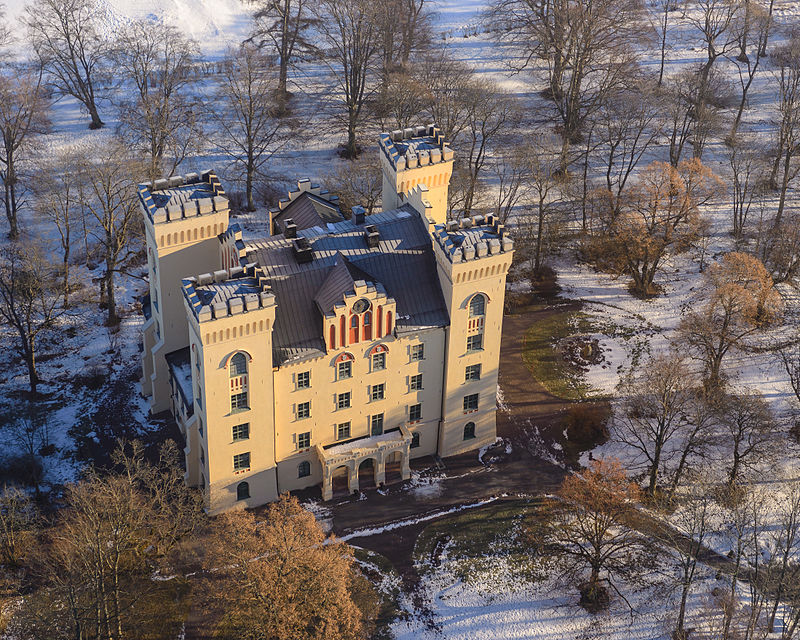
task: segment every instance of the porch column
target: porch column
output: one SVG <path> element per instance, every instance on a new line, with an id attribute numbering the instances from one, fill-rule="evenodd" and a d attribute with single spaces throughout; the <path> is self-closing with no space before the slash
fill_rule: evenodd
<path id="1" fill-rule="evenodd" d="M 401 476 L 402 480 L 406 480 L 410 478 L 410 468 L 409 464 L 410 456 L 410 452 L 406 446 L 406 450 L 402 456 L 401 465 Z"/>
<path id="2" fill-rule="evenodd" d="M 383 484 L 385 484 L 385 454 L 381 451 L 376 458 L 375 477 L 375 483 L 378 488 Z"/>
<path id="3" fill-rule="evenodd" d="M 351 494 L 359 490 L 358 469 L 358 465 L 356 461 L 351 461 L 348 466 L 349 470 L 348 492 Z"/>
<path id="4" fill-rule="evenodd" d="M 323 463 L 322 467 L 323 471 L 322 493 L 322 497 L 323 501 L 327 501 L 331 500 L 333 496 L 332 487 L 332 474 L 329 469 L 327 465 Z"/>

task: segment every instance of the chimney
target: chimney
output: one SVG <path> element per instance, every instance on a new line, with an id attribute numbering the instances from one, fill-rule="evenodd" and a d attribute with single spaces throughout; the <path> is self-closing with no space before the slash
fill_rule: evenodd
<path id="1" fill-rule="evenodd" d="M 297 226 L 291 218 L 287 218 L 284 222 L 284 236 L 287 238 L 297 238 Z"/>
<path id="2" fill-rule="evenodd" d="M 365 228 L 364 234 L 368 248 L 372 249 L 378 247 L 380 238 L 380 235 L 376 226 L 374 225 L 367 225 Z"/>
<path id="3" fill-rule="evenodd" d="M 353 219 L 355 224 L 360 225 L 365 223 L 366 212 L 364 207 L 357 205 L 352 208 L 352 213 Z"/>
<path id="4" fill-rule="evenodd" d="M 313 250 L 307 238 L 303 237 L 293 239 L 293 252 L 297 263 L 299 264 L 310 263 L 313 259 Z"/>

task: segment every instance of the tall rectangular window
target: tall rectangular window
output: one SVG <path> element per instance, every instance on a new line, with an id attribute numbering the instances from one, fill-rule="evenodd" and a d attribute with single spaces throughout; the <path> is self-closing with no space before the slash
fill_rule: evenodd
<path id="1" fill-rule="evenodd" d="M 310 372 L 306 371 L 307 372 L 302 372 L 297 374 L 297 388 L 299 389 L 310 388 Z"/>
<path id="2" fill-rule="evenodd" d="M 375 401 L 377 400 L 381 400 L 385 398 L 385 383 L 378 384 L 372 385 L 371 390 L 371 400 Z"/>
<path id="3" fill-rule="evenodd" d="M 465 413 L 477 411 L 478 407 L 479 394 L 471 394 L 464 397 L 463 402 L 463 409 Z"/>
<path id="4" fill-rule="evenodd" d="M 244 410 L 248 408 L 248 393 L 246 391 L 238 393 L 231 395 L 231 412 L 233 413 Z"/>
<path id="5" fill-rule="evenodd" d="M 470 352 L 482 350 L 482 345 L 483 333 L 478 333 L 468 336 L 467 341 L 467 351 Z"/>
<path id="6" fill-rule="evenodd" d="M 425 345 L 421 344 L 411 346 L 411 361 L 419 361 L 424 359 L 424 346 Z"/>
<path id="7" fill-rule="evenodd" d="M 249 423 L 245 423 L 241 424 L 235 425 L 232 428 L 232 433 L 233 441 L 236 442 L 249 439 Z"/>
<path id="8" fill-rule="evenodd" d="M 311 432 L 304 432 L 297 435 L 297 445 L 298 449 L 306 449 L 310 447 L 310 440 Z"/>
<path id="9" fill-rule="evenodd" d="M 409 421 L 413 422 L 421 420 L 422 415 L 421 414 L 421 404 L 414 404 L 409 407 Z"/>
<path id="10" fill-rule="evenodd" d="M 352 361 L 345 361 L 338 363 L 338 379 L 347 379 L 352 377 Z"/>
<path id="11" fill-rule="evenodd" d="M 233 464 L 234 470 L 242 470 L 250 468 L 250 451 L 245 453 L 239 454 L 233 456 Z"/>
<path id="12" fill-rule="evenodd" d="M 348 422 L 337 424 L 337 440 L 342 440 L 350 438 L 351 430 L 351 424 L 348 420 Z"/>
<path id="13" fill-rule="evenodd" d="M 386 367 L 386 353 L 378 353 L 372 355 L 372 371 L 384 370 Z"/>
<path id="14" fill-rule="evenodd" d="M 371 416 L 371 435 L 381 435 L 383 432 L 384 414 L 382 413 L 380 414 L 376 414 Z"/>
<path id="15" fill-rule="evenodd" d="M 351 392 L 348 391 L 337 395 L 337 408 L 340 409 L 350 408 L 351 404 Z"/>
<path id="16" fill-rule="evenodd" d="M 310 418 L 310 402 L 304 402 L 302 403 L 298 403 L 297 408 L 297 418 L 300 419 Z"/>
<path id="17" fill-rule="evenodd" d="M 411 391 L 419 390 L 423 390 L 422 379 L 422 374 L 418 374 L 416 375 L 410 376 L 409 382 L 409 386 Z"/>
<path id="18" fill-rule="evenodd" d="M 480 380 L 481 372 L 481 364 L 476 364 L 474 365 L 470 365 L 466 367 L 465 378 L 465 382 Z"/>

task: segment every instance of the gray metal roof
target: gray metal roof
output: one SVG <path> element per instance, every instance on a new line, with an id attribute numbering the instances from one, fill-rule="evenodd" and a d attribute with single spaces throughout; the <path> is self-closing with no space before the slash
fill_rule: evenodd
<path id="1" fill-rule="evenodd" d="M 332 203 L 325 199 L 309 192 L 304 192 L 296 197 L 279 212 L 273 216 L 273 221 L 282 224 L 288 218 L 292 219 L 299 229 L 304 229 L 326 224 L 340 222 L 344 219 L 337 204 Z"/>
<path id="2" fill-rule="evenodd" d="M 275 364 L 323 352 L 322 315 L 315 299 L 320 298 L 326 306 L 340 284 L 343 288 L 337 294 L 342 297 L 353 280 L 362 279 L 382 285 L 386 294 L 396 300 L 396 331 L 401 333 L 449 325 L 449 319 L 437 274 L 431 239 L 426 224 L 412 207 L 406 206 L 400 209 L 371 215 L 367 221 L 378 228 L 380 239 L 377 248 L 369 249 L 364 238 L 364 225 L 357 225 L 351 220 L 300 231 L 298 235 L 307 237 L 315 256 L 311 263 L 299 264 L 293 254 L 291 240 L 280 235 L 246 243 L 248 262 L 257 262 L 265 271 L 277 300 L 277 312 L 273 335 Z M 329 275 L 338 261 L 348 268 L 349 279 L 340 270 L 326 286 Z M 357 269 L 361 277 L 355 279 L 350 268 Z"/>
<path id="3" fill-rule="evenodd" d="M 351 263 L 343 254 L 339 253 L 334 257 L 334 264 L 320 288 L 314 296 L 314 300 L 323 314 L 333 312 L 336 304 L 343 303 L 344 296 L 349 293 L 355 294 L 355 283 L 360 280 L 368 284 L 368 291 L 377 289 L 385 293 L 383 286 L 372 276 Z"/>
<path id="4" fill-rule="evenodd" d="M 195 290 L 201 305 L 212 306 L 217 303 L 226 301 L 234 297 L 249 294 L 258 294 L 261 290 L 258 280 L 254 277 L 244 275 L 219 282 L 213 282 L 203 285 L 195 285 Z"/>

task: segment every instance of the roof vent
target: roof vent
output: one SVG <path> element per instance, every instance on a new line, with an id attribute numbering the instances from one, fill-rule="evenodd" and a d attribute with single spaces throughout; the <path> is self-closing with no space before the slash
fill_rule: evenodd
<path id="1" fill-rule="evenodd" d="M 360 225 L 365 223 L 366 212 L 363 206 L 359 205 L 352 207 L 352 213 L 355 224 Z"/>
<path id="2" fill-rule="evenodd" d="M 284 222 L 284 227 L 283 231 L 286 238 L 297 238 L 297 226 L 294 222 L 292 218 L 287 218 Z"/>
<path id="3" fill-rule="evenodd" d="M 378 247 L 380 239 L 380 235 L 376 226 L 374 225 L 366 225 L 364 233 L 367 245 L 370 249 Z"/>
<path id="4" fill-rule="evenodd" d="M 302 264 L 311 262 L 313 259 L 313 250 L 307 238 L 303 237 L 293 239 L 293 250 L 297 263 Z"/>

